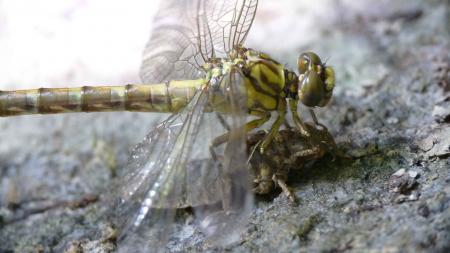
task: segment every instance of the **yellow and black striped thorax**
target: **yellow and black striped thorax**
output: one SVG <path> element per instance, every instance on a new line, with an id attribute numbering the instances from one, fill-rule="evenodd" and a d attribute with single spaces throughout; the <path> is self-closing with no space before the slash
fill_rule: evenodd
<path id="1" fill-rule="evenodd" d="M 285 67 L 281 64 L 274 60 L 266 54 L 249 49 L 245 49 L 241 54 L 243 59 L 245 59 L 245 65 L 243 68 L 243 72 L 245 76 L 245 86 L 247 90 L 247 105 L 250 110 L 276 110 L 280 100 L 290 97 L 295 98 L 297 95 L 298 79 L 295 73 L 285 70 Z"/>

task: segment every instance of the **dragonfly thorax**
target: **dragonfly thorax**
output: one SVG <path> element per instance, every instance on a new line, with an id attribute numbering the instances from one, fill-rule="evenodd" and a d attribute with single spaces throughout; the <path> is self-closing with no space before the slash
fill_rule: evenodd
<path id="1" fill-rule="evenodd" d="M 243 60 L 241 59 L 234 59 L 234 60 L 226 58 L 221 58 L 219 59 L 214 59 L 203 65 L 203 68 L 206 74 L 206 80 L 209 81 L 219 80 L 224 76 L 229 74 L 241 64 L 242 64 Z"/>
<path id="2" fill-rule="evenodd" d="M 335 79 L 333 68 L 326 66 L 316 54 L 311 52 L 304 53 L 299 57 L 298 64 L 299 75 L 290 70 L 266 54 L 252 49 L 240 47 L 235 49 L 229 58 L 220 58 L 210 59 L 203 67 L 206 74 L 206 80 L 214 87 L 218 87 L 222 78 L 231 73 L 238 73 L 243 74 L 242 78 L 247 97 L 247 106 L 250 111 L 271 111 L 278 110 L 282 100 L 290 99 L 301 103 L 309 107 L 322 107 L 328 104 L 331 98 L 333 92 Z"/>
<path id="3" fill-rule="evenodd" d="M 247 106 L 250 110 L 259 111 L 272 111 L 277 110 L 282 101 L 286 99 L 290 95 L 295 96 L 297 88 L 298 80 L 297 76 L 295 73 L 285 70 L 285 66 L 276 61 L 266 54 L 250 49 L 242 48 L 240 52 L 244 63 L 242 67 L 242 72 L 244 75 L 244 84 L 247 90 L 248 102 Z"/>

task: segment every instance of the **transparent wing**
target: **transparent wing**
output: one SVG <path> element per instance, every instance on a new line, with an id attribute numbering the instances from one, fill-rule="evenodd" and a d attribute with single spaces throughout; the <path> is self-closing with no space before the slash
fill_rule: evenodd
<path id="1" fill-rule="evenodd" d="M 142 81 L 149 84 L 154 83 L 158 83 L 172 80 L 191 79 L 197 78 L 202 72 L 200 67 L 202 64 L 199 57 L 199 50 L 197 46 L 196 40 L 198 0 L 169 0 L 165 1 L 161 1 L 160 6 L 154 21 L 151 37 L 145 48 L 140 72 Z"/>
<path id="2" fill-rule="evenodd" d="M 192 206 L 197 210 L 196 216 L 205 233 L 209 236 L 216 238 L 218 226 L 237 232 L 237 228 L 244 223 L 233 224 L 232 217 L 242 219 L 250 212 L 252 201 L 249 178 L 247 174 L 245 146 L 245 134 L 241 126 L 245 123 L 245 96 L 239 88 L 239 80 L 231 75 L 217 81 L 220 87 L 209 86 L 198 91 L 193 99 L 183 111 L 170 117 L 147 136 L 145 140 L 135 148 L 119 189 L 120 202 L 117 207 L 118 215 L 117 223 L 120 230 L 119 246 L 123 252 L 135 251 L 139 252 L 164 247 L 170 233 L 177 208 Z M 215 137 L 228 131 L 217 119 L 215 113 L 206 113 L 212 104 L 228 106 L 230 114 L 226 119 L 229 130 L 227 144 L 217 148 L 216 153 L 220 159 L 213 159 L 210 146 Z"/>
<path id="3" fill-rule="evenodd" d="M 241 46 L 244 42 L 253 23 L 256 13 L 258 4 L 258 0 L 204 0 L 203 11 L 204 15 L 200 15 L 198 20 L 199 26 L 199 43 L 202 54 L 212 59 L 217 57 L 219 58 L 226 57 L 233 50 L 235 46 Z"/>
<path id="4" fill-rule="evenodd" d="M 159 83 L 172 80 L 194 79 L 203 74 L 202 66 L 211 59 L 225 57 L 237 45 L 241 45 L 245 40 L 253 22 L 256 12 L 258 0 L 167 0 L 162 2 L 156 17 L 151 37 L 144 51 L 143 62 L 141 68 L 141 78 L 144 83 Z"/>
<path id="5" fill-rule="evenodd" d="M 213 206 L 208 206 L 202 205 L 194 207 L 195 212 L 198 224 L 203 233 L 207 235 L 208 239 L 217 245 L 227 245 L 239 239 L 240 233 L 246 224 L 253 205 L 253 196 L 248 168 L 247 167 L 246 134 L 244 126 L 247 120 L 248 111 L 246 106 L 247 100 L 247 96 L 246 91 L 242 82 L 242 75 L 237 72 L 225 76 L 220 85 L 220 89 L 216 90 L 210 99 L 216 108 L 220 108 L 229 113 L 219 115 L 228 127 L 226 141 L 225 145 L 217 146 L 213 148 L 216 159 L 215 168 L 220 179 L 217 190 L 211 192 L 215 199 L 220 199 L 219 205 Z M 211 126 L 218 125 L 216 118 L 214 122 L 210 121 Z M 208 177 L 202 177 L 203 180 L 208 180 Z M 214 142 L 218 139 L 214 137 Z M 207 185 L 206 181 L 203 185 Z"/>
<path id="6" fill-rule="evenodd" d="M 121 199 L 118 207 L 117 224 L 120 230 L 119 245 L 121 252 L 127 252 L 134 248 L 139 249 L 135 252 L 145 252 L 150 246 L 146 242 L 158 242 L 155 248 L 162 248 L 167 238 L 176 209 L 182 206 L 183 185 L 186 178 L 186 171 L 185 167 L 188 163 L 189 156 L 200 125 L 207 102 L 208 94 L 202 89 L 195 96 L 189 105 L 181 113 L 174 115 L 164 122 L 148 135 L 133 151 L 130 163 L 123 178 L 119 192 Z"/>

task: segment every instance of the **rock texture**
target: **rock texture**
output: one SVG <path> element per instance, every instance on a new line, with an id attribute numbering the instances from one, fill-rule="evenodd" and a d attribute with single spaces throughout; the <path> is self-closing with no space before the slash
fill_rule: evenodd
<path id="1" fill-rule="evenodd" d="M 254 29 L 259 35 L 249 39 L 250 46 L 268 51 L 274 48 L 272 57 L 294 64 L 296 55 L 305 50 L 316 50 L 320 55 L 331 56 L 329 63 L 337 69 L 337 90 L 331 106 L 319 111 L 318 117 L 333 133 L 339 146 L 351 159 L 335 160 L 325 157 L 309 168 L 291 173 L 289 183 L 300 202 L 294 206 L 283 194 L 257 202 L 247 229 L 240 242 L 225 249 L 230 252 L 450 252 L 450 112 L 450 1 L 380 1 L 372 0 L 356 3 L 349 1 L 323 1 L 320 11 L 301 3 L 285 0 L 276 8 L 263 2 Z M 101 115 L 38 116 L 0 120 L 0 252 L 111 252 L 115 247 L 115 232 L 106 216 L 110 204 L 109 189 L 117 180 L 116 174 L 126 163 L 128 151 L 159 119 L 143 114 L 116 113 Z M 180 224 L 180 229 L 166 250 L 174 252 L 224 251 L 208 245 L 191 225 Z M 304 14 L 312 21 L 310 26 L 293 26 Z M 278 20 L 277 26 L 267 25 Z M 287 15 L 282 15 L 288 6 Z"/>

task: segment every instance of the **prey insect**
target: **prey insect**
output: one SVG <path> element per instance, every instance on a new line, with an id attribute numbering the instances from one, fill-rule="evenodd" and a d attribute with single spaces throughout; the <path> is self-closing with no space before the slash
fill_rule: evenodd
<path id="1" fill-rule="evenodd" d="M 270 148 L 290 110 L 297 130 L 306 146 L 304 150 L 312 153 L 297 156 L 311 160 L 315 157 L 320 157 L 326 145 L 333 145 L 331 141 L 317 142 L 327 139 L 315 126 L 304 123 L 297 110 L 300 103 L 310 108 L 326 106 L 331 99 L 335 81 L 333 69 L 325 64 L 315 53 L 309 52 L 301 54 L 298 60 L 298 74 L 292 71 L 265 54 L 243 46 L 254 20 L 259 0 L 169 0 L 162 2 L 156 17 L 152 35 L 145 49 L 141 71 L 142 85 L 115 86 L 21 90 L 17 91 L 0 91 L 0 116 L 78 112 L 120 111 L 169 112 L 174 114 L 152 131 L 133 151 L 117 192 L 120 200 L 116 208 L 118 215 L 117 225 L 120 230 L 119 245 L 124 252 L 131 247 L 151 251 L 163 246 L 168 239 L 171 223 L 174 217 L 176 208 L 193 207 L 201 230 L 212 240 L 219 244 L 230 240 L 223 235 L 237 234 L 251 210 L 253 201 L 251 177 L 247 167 L 247 134 L 267 123 L 275 114 L 275 119 L 268 132 L 259 138 L 257 144 L 252 144 L 256 154 L 262 156 L 274 149 Z M 264 192 L 270 189 L 263 185 L 267 180 L 260 170 L 257 191 Z M 148 242 L 148 236 L 156 236 L 156 245 Z M 274 180 L 277 185 L 283 187 L 281 181 Z"/>
<path id="2" fill-rule="evenodd" d="M 285 195 L 294 203 L 296 200 L 295 196 L 288 187 L 287 182 L 290 171 L 299 170 L 311 165 L 325 155 L 330 154 L 334 156 L 340 156 L 339 152 L 333 138 L 326 128 L 319 128 L 314 124 L 305 121 L 304 125 L 311 136 L 307 138 L 298 131 L 294 129 L 287 129 L 279 131 L 276 135 L 272 143 L 264 153 L 256 152 L 251 151 L 265 136 L 266 132 L 262 130 L 254 134 L 248 136 L 247 143 L 248 151 L 251 155 L 248 162 L 253 184 L 253 192 L 260 195 L 271 194 L 276 188 L 280 188 Z"/>

